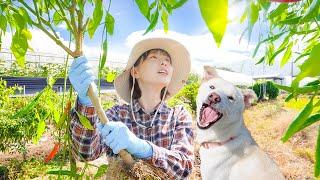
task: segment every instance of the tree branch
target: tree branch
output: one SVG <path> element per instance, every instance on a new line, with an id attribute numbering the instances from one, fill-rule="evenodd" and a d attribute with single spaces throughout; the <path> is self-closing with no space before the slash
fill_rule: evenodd
<path id="1" fill-rule="evenodd" d="M 33 0 L 33 2 L 35 10 L 36 16 L 40 25 L 42 24 L 41 20 L 38 9 L 37 5 L 35 1 L 36 0 Z"/>
<path id="2" fill-rule="evenodd" d="M 76 29 L 73 29 L 71 24 L 69 20 L 66 18 L 66 14 L 64 12 L 63 8 L 60 3 L 59 0 L 54 2 L 58 3 L 57 4 L 62 14 L 62 16 L 61 16 L 64 20 L 66 23 L 68 27 L 73 33 L 75 36 L 76 32 Z"/>
<path id="3" fill-rule="evenodd" d="M 71 21 L 71 24 L 75 31 L 75 33 L 78 33 L 78 30 L 75 19 L 75 6 L 76 4 L 75 3 L 77 2 L 73 1 L 72 0 L 72 4 L 70 8 L 69 9 Z"/>
<path id="4" fill-rule="evenodd" d="M 50 29 L 58 40 L 59 38 L 59 36 L 57 35 L 50 22 L 50 17 L 48 13 L 48 17 L 49 21 L 46 20 L 39 16 L 41 21 L 39 22 L 41 22 L 50 28 Z M 29 6 L 23 1 L 18 1 L 33 14 L 36 16 L 37 16 L 36 12 Z M 61 14 L 60 16 L 62 17 Z"/>
<path id="5" fill-rule="evenodd" d="M 58 45 L 62 48 L 69 54 L 70 54 L 73 58 L 75 53 L 72 51 L 66 46 L 58 39 L 53 36 L 55 35 L 53 35 L 48 31 L 40 24 L 33 22 L 33 25 L 40 29 L 41 30 L 46 34 L 53 40 L 55 41 L 57 45 Z"/>

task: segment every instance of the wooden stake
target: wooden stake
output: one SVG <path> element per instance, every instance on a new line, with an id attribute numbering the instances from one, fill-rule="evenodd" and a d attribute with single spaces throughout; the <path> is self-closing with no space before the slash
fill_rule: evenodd
<path id="1" fill-rule="evenodd" d="M 93 83 L 91 84 L 90 85 L 88 91 L 88 95 L 94 107 L 99 118 L 101 123 L 106 124 L 109 122 L 109 121 L 106 115 L 105 116 L 105 112 L 103 109 L 101 105 L 100 100 L 95 92 L 94 87 L 95 89 L 95 84 Z M 134 163 L 134 161 L 131 155 L 125 150 L 121 150 L 119 153 L 120 157 L 124 162 L 127 166 L 132 167 Z"/>

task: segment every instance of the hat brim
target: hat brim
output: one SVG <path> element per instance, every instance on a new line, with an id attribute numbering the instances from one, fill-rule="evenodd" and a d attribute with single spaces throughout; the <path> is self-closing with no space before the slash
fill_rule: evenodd
<path id="1" fill-rule="evenodd" d="M 145 52 L 152 49 L 162 49 L 168 52 L 171 58 L 173 70 L 172 78 L 170 82 L 167 87 L 167 90 L 169 94 L 166 98 L 167 99 L 171 97 L 177 93 L 183 86 L 186 82 L 191 68 L 190 55 L 186 48 L 180 43 L 172 39 L 164 38 L 149 38 L 151 39 L 146 39 L 139 42 L 134 46 L 129 57 L 125 70 L 119 75 L 117 77 L 114 82 L 114 86 L 117 93 L 122 99 L 128 103 L 130 102 L 131 96 L 130 97 L 131 88 L 129 83 L 130 71 L 133 66 L 140 56 Z"/>

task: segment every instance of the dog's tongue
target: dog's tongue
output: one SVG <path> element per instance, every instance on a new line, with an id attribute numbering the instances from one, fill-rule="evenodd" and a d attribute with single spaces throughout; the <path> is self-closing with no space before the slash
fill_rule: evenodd
<path id="1" fill-rule="evenodd" d="M 207 126 L 212 122 L 217 120 L 219 116 L 218 112 L 217 112 L 211 108 L 210 107 L 206 107 L 202 112 L 200 123 L 201 126 L 205 127 Z"/>

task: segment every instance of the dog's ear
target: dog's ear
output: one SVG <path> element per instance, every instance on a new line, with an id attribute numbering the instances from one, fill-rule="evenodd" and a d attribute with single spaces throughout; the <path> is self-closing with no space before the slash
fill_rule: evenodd
<path id="1" fill-rule="evenodd" d="M 204 66 L 204 71 L 203 80 L 206 81 L 207 81 L 213 78 L 219 77 L 215 68 L 210 66 Z"/>
<path id="2" fill-rule="evenodd" d="M 242 91 L 244 102 L 246 108 L 250 107 L 256 100 L 257 102 L 257 96 L 253 90 L 251 89 L 244 89 L 240 90 Z"/>

